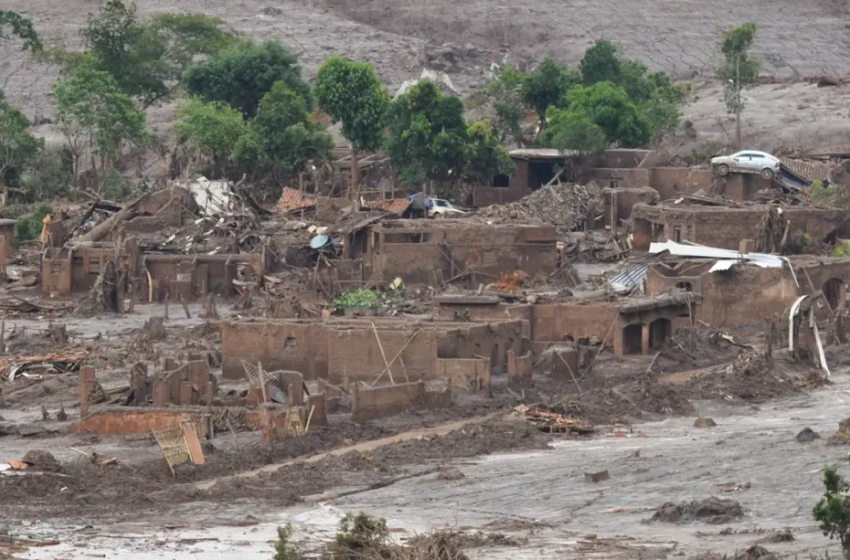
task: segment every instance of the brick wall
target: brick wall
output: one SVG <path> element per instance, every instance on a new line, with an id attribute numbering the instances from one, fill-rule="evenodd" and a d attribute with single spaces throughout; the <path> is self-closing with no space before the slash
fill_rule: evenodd
<path id="1" fill-rule="evenodd" d="M 372 328 L 363 328 L 331 331 L 327 334 L 328 370 L 327 379 L 332 383 L 344 385 L 358 381 L 365 381 L 372 383 L 385 368 L 385 361 Z M 396 330 L 379 329 L 378 331 L 387 361 L 392 360 L 410 339 L 400 356 L 390 367 L 396 383 L 407 380 L 413 381 L 433 379 L 437 354 L 437 331 L 421 330 L 415 337 L 411 338 L 416 329 L 409 327 Z M 389 376 L 384 373 L 383 382 L 389 382 Z"/>
<path id="2" fill-rule="evenodd" d="M 533 307 L 533 317 L 531 323 L 531 339 L 535 341 L 562 341 L 572 339 L 590 338 L 602 341 L 608 333 L 619 312 L 619 307 L 617 303 L 597 302 L 584 304 L 574 303 L 540 304 Z"/>
<path id="3" fill-rule="evenodd" d="M 451 406 L 451 387 L 435 391 L 426 391 L 425 383 L 420 381 L 413 383 L 408 383 L 370 388 L 367 384 L 357 383 L 352 385 L 352 420 L 359 423 L 397 414 L 410 410 L 426 408 L 434 409 Z"/>
<path id="4" fill-rule="evenodd" d="M 622 188 L 636 188 L 649 186 L 650 180 L 650 170 L 646 169 L 632 168 L 598 168 L 590 170 L 585 179 L 587 181 L 596 181 L 601 187 Z"/>
<path id="5" fill-rule="evenodd" d="M 200 437 L 206 437 L 208 433 L 209 415 L 201 412 L 195 411 L 162 410 L 149 408 L 137 408 L 122 407 L 115 409 L 105 409 L 91 414 L 83 419 L 72 428 L 75 433 L 89 432 L 103 434 L 149 434 L 151 431 L 173 427 L 185 421 L 190 421 L 194 423 Z"/>
<path id="6" fill-rule="evenodd" d="M 685 168 L 668 168 L 657 167 L 650 169 L 649 186 L 658 191 L 661 200 L 677 199 L 683 194 L 692 194 L 701 189 L 706 191 L 711 187 L 713 178 L 711 170 Z"/>
<path id="7" fill-rule="evenodd" d="M 437 359 L 436 366 L 436 378 L 445 380 L 455 387 L 471 391 L 480 391 L 491 395 L 491 368 L 489 359 L 472 359 Z"/>
<path id="8" fill-rule="evenodd" d="M 511 389 L 519 389 L 530 388 L 533 384 L 532 380 L 533 362 L 532 354 L 529 352 L 527 355 L 519 356 L 512 350 L 507 353 L 508 363 L 507 372 L 508 380 L 508 384 Z"/>
<path id="9" fill-rule="evenodd" d="M 319 323 L 230 322 L 222 322 L 222 372 L 224 377 L 230 379 L 244 379 L 244 370 L 241 360 L 254 364 L 261 362 L 266 371 L 283 370 L 294 370 L 302 373 L 307 380 L 314 380 L 319 377 L 328 378 L 328 339 L 326 329 Z"/>

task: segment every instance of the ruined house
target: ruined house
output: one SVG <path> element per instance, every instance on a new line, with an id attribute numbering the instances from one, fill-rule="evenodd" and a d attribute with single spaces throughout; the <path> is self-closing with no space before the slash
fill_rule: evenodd
<path id="1" fill-rule="evenodd" d="M 755 238 L 759 224 L 772 206 L 766 205 L 751 205 L 735 207 L 719 206 L 693 206 L 664 204 L 655 206 L 637 203 L 632 210 L 634 248 L 639 251 L 647 251 L 652 242 L 674 241 L 678 243 L 687 241 L 716 248 L 739 249 L 742 240 Z M 809 207 L 781 207 L 782 216 L 790 222 L 790 233 L 804 233 L 817 242 L 834 241 L 836 237 L 847 237 L 850 233 L 847 224 L 850 217 L 844 210 Z"/>

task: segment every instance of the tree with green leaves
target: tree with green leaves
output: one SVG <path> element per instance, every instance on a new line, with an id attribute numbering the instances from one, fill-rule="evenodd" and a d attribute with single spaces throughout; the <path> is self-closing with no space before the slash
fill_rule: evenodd
<path id="1" fill-rule="evenodd" d="M 605 132 L 585 114 L 581 112 L 560 109 L 553 107 L 548 110 L 547 119 L 549 126 L 540 134 L 540 143 L 544 147 L 557 149 L 562 155 L 571 155 L 582 157 L 604 151 L 608 146 L 608 142 Z"/>
<path id="2" fill-rule="evenodd" d="M 728 112 L 735 115 L 736 121 L 736 148 L 741 149 L 741 117 L 746 105 L 746 101 L 742 93 L 744 89 L 751 86 L 757 82 L 759 69 L 759 62 L 757 58 L 750 55 L 750 50 L 755 40 L 757 28 L 755 23 L 746 23 L 738 27 L 722 31 L 722 40 L 720 50 L 724 57 L 724 64 L 717 69 L 717 77 L 724 83 L 724 99 Z"/>
<path id="3" fill-rule="evenodd" d="M 598 40 L 590 47 L 586 51 L 580 63 L 580 69 L 583 82 L 587 85 L 591 85 L 606 81 L 616 84 L 621 82 L 623 72 L 619 48 L 615 43 L 605 40 Z"/>
<path id="4" fill-rule="evenodd" d="M 314 107 L 314 101 L 308 85 L 302 78 L 300 69 L 297 65 L 297 56 L 277 41 L 270 41 L 258 44 L 248 41 L 242 41 L 231 47 L 226 49 L 202 62 L 187 69 L 183 76 L 184 87 L 189 94 L 200 96 L 206 101 L 220 101 L 228 104 L 242 112 L 245 118 L 252 118 L 256 115 L 260 102 L 276 82 L 281 82 L 288 88 L 303 98 L 306 110 L 310 113 Z"/>
<path id="5" fill-rule="evenodd" d="M 53 52 L 51 59 L 73 70 L 83 64 L 90 64 L 94 69 L 111 73 L 124 93 L 140 99 L 144 108 L 168 98 L 179 88 L 183 73 L 198 56 L 212 56 L 236 42 L 235 36 L 224 28 L 222 20 L 198 14 L 161 14 L 144 23 L 138 22 L 135 4 L 128 5 L 120 0 L 109 0 L 96 15 L 90 15 L 87 26 L 82 30 L 88 54 Z"/>
<path id="6" fill-rule="evenodd" d="M 827 537 L 840 540 L 845 559 L 850 555 L 850 495 L 850 485 L 843 476 L 839 474 L 835 468 L 825 466 L 823 476 L 823 482 L 825 489 L 824 494 L 813 509 L 813 518 L 820 523 L 820 528 Z"/>
<path id="7" fill-rule="evenodd" d="M 651 123 L 630 99 L 624 88 L 605 81 L 589 86 L 577 86 L 570 90 L 567 96 L 569 107 L 568 111 L 595 123 L 605 134 L 606 139 L 610 142 L 615 142 L 621 147 L 634 148 L 646 145 L 652 137 Z"/>
<path id="8" fill-rule="evenodd" d="M 305 163 L 313 159 L 320 159 L 329 157 L 334 145 L 333 138 L 321 124 L 311 122 L 304 98 L 290 89 L 282 82 L 277 82 L 261 101 L 255 118 L 249 123 L 247 132 L 235 146 L 235 159 L 245 167 L 252 167 L 277 175 L 302 169 Z"/>
<path id="9" fill-rule="evenodd" d="M 7 102 L 1 89 L 0 92 L 0 191 L 15 180 L 19 179 L 27 164 L 35 158 L 44 145 L 43 139 L 34 137 L 29 130 L 30 122 L 18 109 Z"/>
<path id="10" fill-rule="evenodd" d="M 581 83 L 580 77 L 577 72 L 568 70 L 551 58 L 545 58 L 536 69 L 527 75 L 523 81 L 522 90 L 525 101 L 537 114 L 542 128 L 546 127 L 546 112 L 548 108 L 561 102 L 566 92 L 575 85 Z"/>
<path id="11" fill-rule="evenodd" d="M 465 149 L 465 161 L 462 173 L 462 178 L 466 183 L 474 185 L 490 185 L 496 175 L 513 173 L 514 165 L 508 153 L 497 139 L 488 120 L 472 123 L 467 130 L 468 137 Z"/>
<path id="12" fill-rule="evenodd" d="M 178 112 L 179 121 L 173 124 L 177 137 L 196 157 L 205 158 L 211 163 L 213 172 L 221 177 L 225 176 L 237 142 L 247 131 L 247 126 L 241 113 L 227 104 L 219 102 L 204 102 L 200 97 L 194 97 L 183 103 Z"/>
<path id="13" fill-rule="evenodd" d="M 319 108 L 329 115 L 333 123 L 342 122 L 341 134 L 351 143 L 352 172 L 350 197 L 359 202 L 359 178 L 358 151 L 377 151 L 382 144 L 384 137 L 383 129 L 386 116 L 390 103 L 390 97 L 371 63 L 353 62 L 334 55 L 324 62 L 317 75 L 315 93 Z"/>
<path id="14" fill-rule="evenodd" d="M 458 98 L 441 94 L 433 82 L 425 80 L 418 83 L 392 102 L 388 115 L 388 135 L 385 148 L 392 160 L 398 178 L 406 184 L 420 186 L 427 180 L 450 181 L 454 184 L 459 178 L 459 172 L 465 160 L 465 147 L 467 140 L 467 126 L 463 117 L 463 105 Z"/>
<path id="15" fill-rule="evenodd" d="M 101 185 L 102 173 L 99 178 L 95 156 L 99 156 L 101 171 L 109 168 L 126 144 L 143 148 L 153 140 L 145 127 L 146 111 L 136 109 L 131 97 L 123 93 L 119 85 L 111 74 L 84 67 L 80 69 L 69 79 L 54 85 L 57 108 L 56 121 L 59 129 L 65 137 L 74 160 L 74 188 L 78 186 L 82 157 L 91 152 L 92 169 L 99 189 Z"/>
<path id="16" fill-rule="evenodd" d="M 22 16 L 16 12 L 5 10 L 0 10 L 0 41 L 4 41 L 9 39 L 10 34 L 19 37 L 23 42 L 23 48 L 33 51 L 40 51 L 43 47 L 42 43 L 35 29 L 31 20 Z"/>
<path id="17" fill-rule="evenodd" d="M 489 98 L 494 113 L 491 122 L 493 131 L 502 143 L 512 140 L 522 146 L 525 142 L 522 132 L 521 122 L 528 106 L 523 95 L 523 85 L 527 74 L 504 64 L 498 68 L 493 77 L 484 85 L 484 93 Z"/>

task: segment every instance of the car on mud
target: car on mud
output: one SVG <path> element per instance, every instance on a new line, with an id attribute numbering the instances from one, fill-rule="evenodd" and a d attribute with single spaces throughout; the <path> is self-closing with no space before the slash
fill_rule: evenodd
<path id="1" fill-rule="evenodd" d="M 739 173 L 751 173 L 758 174 L 767 179 L 771 179 L 779 173 L 780 169 L 780 160 L 774 156 L 765 152 L 746 150 L 727 156 L 712 157 L 711 162 L 712 168 L 721 176 L 725 176 L 732 172 Z"/>

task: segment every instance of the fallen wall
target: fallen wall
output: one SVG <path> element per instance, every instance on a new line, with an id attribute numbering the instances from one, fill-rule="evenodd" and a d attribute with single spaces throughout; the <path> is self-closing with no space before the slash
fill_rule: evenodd
<path id="1" fill-rule="evenodd" d="M 87 416 L 72 428 L 75 433 L 83 433 L 87 432 L 103 434 L 148 434 L 152 431 L 173 427 L 184 422 L 191 422 L 195 425 L 199 437 L 206 437 L 209 433 L 210 414 L 197 410 L 184 410 L 122 407 L 102 409 Z"/>

